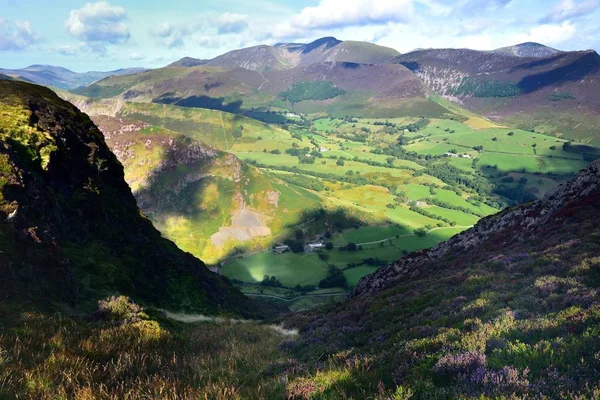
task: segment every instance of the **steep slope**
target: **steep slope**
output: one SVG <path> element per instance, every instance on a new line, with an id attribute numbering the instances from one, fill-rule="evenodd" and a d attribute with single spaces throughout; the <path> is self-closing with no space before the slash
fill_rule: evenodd
<path id="1" fill-rule="evenodd" d="M 28 81 L 42 85 L 46 85 L 68 90 L 82 86 L 86 86 L 94 82 L 113 75 L 124 75 L 136 73 L 143 71 L 145 69 L 139 68 L 120 69 L 113 71 L 105 72 L 93 71 L 81 73 L 77 73 L 61 67 L 46 65 L 32 65 L 22 69 L 0 69 L 0 73 L 6 75 L 14 77 L 23 78 Z"/>
<path id="2" fill-rule="evenodd" d="M 561 51 L 538 43 L 529 42 L 519 44 L 496 49 L 493 52 L 506 54 L 521 57 L 526 57 L 543 58 L 547 57 L 561 53 Z"/>
<path id="3" fill-rule="evenodd" d="M 411 69 L 431 88 L 440 94 L 492 119 L 507 123 L 523 129 L 543 132 L 591 143 L 600 143 L 596 130 L 599 122 L 600 100 L 596 94 L 600 83 L 600 56 L 594 51 L 561 52 L 545 58 L 527 57 L 518 57 L 503 53 L 483 52 L 465 49 L 434 49 L 411 52 L 398 57 L 397 61 Z"/>
<path id="4" fill-rule="evenodd" d="M 380 387 L 400 387 L 397 392 L 420 398 L 557 398 L 594 397 L 598 390 L 600 309 L 599 286 L 600 222 L 600 162 L 595 162 L 571 181 L 533 203 L 510 209 L 482 220 L 473 228 L 432 249 L 412 254 L 360 281 L 348 303 L 292 318 L 294 325 L 301 328 L 302 343 L 292 346 L 294 354 L 307 360 L 317 356 L 328 366 L 313 378 L 293 381 L 291 387 L 300 386 L 310 393 L 356 393 L 367 382 L 380 381 Z M 332 377 L 344 374 L 346 382 L 323 386 L 323 377 Z"/>
<path id="5" fill-rule="evenodd" d="M 365 42 L 347 41 L 341 41 L 331 37 L 325 37 L 308 44 L 284 43 L 273 46 L 262 45 L 228 52 L 209 61 L 206 65 L 228 68 L 234 68 L 239 67 L 256 71 L 262 71 L 274 69 L 281 70 L 323 62 L 341 62 L 364 63 L 368 64 L 387 63 L 399 54 L 396 50 Z"/>
<path id="6" fill-rule="evenodd" d="M 131 191 L 123 178 L 123 168 L 106 145 L 101 133 L 88 117 L 47 89 L 22 82 L 0 81 L 0 230 L 2 237 L 0 244 L 1 291 L 3 299 L 27 299 L 37 304 L 44 302 L 64 302 L 84 309 L 94 306 L 98 299 L 114 293 L 126 294 L 146 303 L 167 307 L 212 312 L 231 312 L 249 314 L 253 306 L 243 296 L 220 277 L 208 271 L 201 261 L 180 250 L 171 242 L 162 238 L 159 232 L 141 215 Z"/>

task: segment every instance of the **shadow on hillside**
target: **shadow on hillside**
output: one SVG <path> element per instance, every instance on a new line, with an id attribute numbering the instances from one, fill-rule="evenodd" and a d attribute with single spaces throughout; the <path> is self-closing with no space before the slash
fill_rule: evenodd
<path id="1" fill-rule="evenodd" d="M 589 75 L 600 71 L 600 57 L 595 53 L 588 53 L 576 59 L 568 64 L 558 68 L 525 77 L 518 82 L 519 87 L 523 93 L 530 93 L 541 89 L 548 86 L 558 85 L 565 82 L 573 82 L 580 81 Z M 523 66 L 523 68 L 531 68 L 534 66 Z"/>
<path id="2" fill-rule="evenodd" d="M 182 107 L 195 108 L 201 108 L 222 111 L 233 113 L 235 114 L 240 112 L 242 108 L 243 102 L 242 100 L 226 103 L 224 98 L 217 98 L 206 96 L 192 96 L 185 98 L 174 97 L 174 93 L 166 93 L 157 98 L 153 99 L 153 103 L 173 105 Z"/>

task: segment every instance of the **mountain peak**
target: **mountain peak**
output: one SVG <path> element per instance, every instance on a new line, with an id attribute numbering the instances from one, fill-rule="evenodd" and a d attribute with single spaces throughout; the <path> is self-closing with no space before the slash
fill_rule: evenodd
<path id="1" fill-rule="evenodd" d="M 305 54 L 323 46 L 327 49 L 334 47 L 343 42 L 333 37 L 323 37 L 312 42 L 304 46 L 303 50 L 302 50 Z"/>
<path id="2" fill-rule="evenodd" d="M 533 42 L 526 42 L 522 43 L 493 50 L 493 52 L 507 54 L 519 57 L 526 57 L 543 58 L 551 56 L 563 52 L 539 43 Z"/>

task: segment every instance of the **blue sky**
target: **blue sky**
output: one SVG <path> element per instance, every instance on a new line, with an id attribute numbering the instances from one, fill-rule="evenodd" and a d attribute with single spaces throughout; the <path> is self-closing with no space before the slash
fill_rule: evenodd
<path id="1" fill-rule="evenodd" d="M 136 66 L 159 67 L 185 56 L 210 58 L 236 48 L 282 42 L 306 42 L 325 36 L 334 36 L 342 40 L 365 40 L 407 52 L 416 48 L 443 47 L 465 47 L 486 50 L 527 41 L 537 41 L 563 50 L 600 49 L 600 0 L 288 0 L 222 0 L 209 2 L 201 0 L 121 0 L 91 2 L 72 0 L 0 0 L 0 68 L 18 68 L 33 64 L 61 65 L 76 71 L 105 70 Z"/>

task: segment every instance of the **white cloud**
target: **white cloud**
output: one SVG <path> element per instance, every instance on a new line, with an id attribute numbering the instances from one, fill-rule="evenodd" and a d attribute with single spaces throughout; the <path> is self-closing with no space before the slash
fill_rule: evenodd
<path id="1" fill-rule="evenodd" d="M 562 22 L 567 20 L 585 15 L 598 8 L 599 4 L 598 0 L 585 0 L 578 2 L 575 0 L 562 0 L 540 21 L 544 23 L 555 23 Z"/>
<path id="2" fill-rule="evenodd" d="M 412 0 L 321 0 L 317 6 L 307 7 L 302 10 L 297 14 L 293 16 L 289 22 L 289 26 L 307 29 L 331 29 L 349 26 L 362 26 L 372 24 L 384 24 L 390 22 L 407 22 L 414 16 L 414 6 Z"/>
<path id="3" fill-rule="evenodd" d="M 142 54 L 138 52 L 134 52 L 129 54 L 129 59 L 135 61 L 144 60 L 146 57 Z"/>
<path id="4" fill-rule="evenodd" d="M 56 48 L 54 50 L 60 54 L 66 56 L 73 56 L 77 53 L 78 49 L 74 46 L 68 45 L 64 45 Z"/>
<path id="5" fill-rule="evenodd" d="M 91 47 L 102 49 L 104 45 L 99 45 L 99 43 L 120 43 L 128 40 L 130 36 L 129 28 L 125 22 L 127 19 L 127 12 L 123 7 L 113 6 L 106 2 L 97 2 L 95 3 L 87 3 L 80 9 L 71 11 L 69 17 L 65 22 L 65 27 L 70 34 L 88 43 L 92 43 Z"/>
<path id="6" fill-rule="evenodd" d="M 248 25 L 248 16 L 239 14 L 231 13 L 225 13 L 219 17 L 217 25 L 217 33 L 222 34 L 239 33 L 247 29 Z"/>
<path id="7" fill-rule="evenodd" d="M 513 43 L 534 42 L 551 45 L 567 41 L 575 35 L 576 31 L 576 26 L 568 21 L 566 21 L 561 24 L 543 24 L 533 28 L 526 34 L 515 35 L 512 40 Z"/>
<path id="8" fill-rule="evenodd" d="M 23 50 L 41 41 L 40 36 L 36 34 L 31 25 L 28 21 L 8 21 L 0 17 L 0 51 L 16 51 Z"/>

